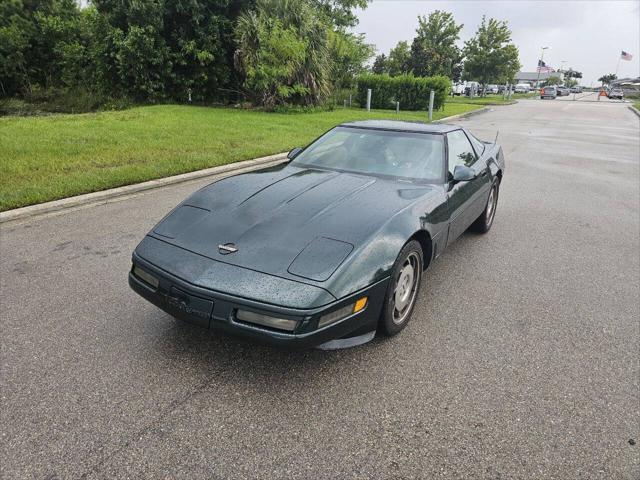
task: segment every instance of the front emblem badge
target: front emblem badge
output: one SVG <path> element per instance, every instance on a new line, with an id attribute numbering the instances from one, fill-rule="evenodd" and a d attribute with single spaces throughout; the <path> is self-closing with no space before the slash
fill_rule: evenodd
<path id="1" fill-rule="evenodd" d="M 227 244 L 222 244 L 218 245 L 218 249 L 220 254 L 225 255 L 237 252 L 239 250 L 238 249 L 235 244 L 231 243 L 225 243 Z"/>

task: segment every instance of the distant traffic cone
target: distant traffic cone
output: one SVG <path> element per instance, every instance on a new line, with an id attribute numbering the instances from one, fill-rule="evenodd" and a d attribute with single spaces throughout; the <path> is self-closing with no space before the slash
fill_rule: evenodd
<path id="1" fill-rule="evenodd" d="M 607 96 L 605 91 L 603 90 L 605 89 L 601 89 L 599 95 L 600 96 Z"/>

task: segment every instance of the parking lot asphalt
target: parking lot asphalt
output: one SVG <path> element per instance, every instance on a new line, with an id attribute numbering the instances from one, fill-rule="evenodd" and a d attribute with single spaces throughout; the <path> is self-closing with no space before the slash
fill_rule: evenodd
<path id="1" fill-rule="evenodd" d="M 178 322 L 130 292 L 127 282 L 131 251 L 149 228 L 203 181 L 159 189 L 107 204 L 1 226 L 0 259 L 2 478 L 172 478 L 403 479 L 407 478 L 574 479 L 638 479 L 640 475 L 640 260 L 639 119 L 621 103 L 525 101 L 459 121 L 482 138 L 493 139 L 498 129 L 508 164 L 493 228 L 487 235 L 465 234 L 429 267 L 412 321 L 400 335 L 344 351 L 285 351 L 215 335 Z"/>

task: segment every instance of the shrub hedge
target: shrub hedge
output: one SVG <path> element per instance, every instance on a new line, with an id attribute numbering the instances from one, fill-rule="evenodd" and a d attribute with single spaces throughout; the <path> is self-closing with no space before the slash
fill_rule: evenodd
<path id="1" fill-rule="evenodd" d="M 438 109 L 442 107 L 449 92 L 451 83 L 450 79 L 444 76 L 422 77 L 416 77 L 410 74 L 391 77 L 387 74 L 365 74 L 358 77 L 356 101 L 362 106 L 366 106 L 367 88 L 372 90 L 371 108 L 386 109 L 395 108 L 396 102 L 400 102 L 400 110 L 428 110 L 430 93 L 431 89 L 435 90 L 434 109 Z"/>

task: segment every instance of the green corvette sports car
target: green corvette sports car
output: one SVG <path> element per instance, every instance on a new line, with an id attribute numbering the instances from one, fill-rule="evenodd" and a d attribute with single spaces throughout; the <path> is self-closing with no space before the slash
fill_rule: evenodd
<path id="1" fill-rule="evenodd" d="M 420 286 L 430 263 L 467 228 L 487 233 L 493 222 L 506 163 L 501 147 L 495 143 L 480 141 L 462 127 L 452 125 L 373 120 L 345 123 L 335 127 L 305 148 L 292 149 L 286 163 L 218 180 L 189 196 L 149 232 L 134 251 L 128 283 L 137 293 L 173 316 L 215 331 L 227 332 L 282 346 L 341 348 L 368 342 L 375 334 L 394 335 L 402 331 L 411 318 Z"/>

